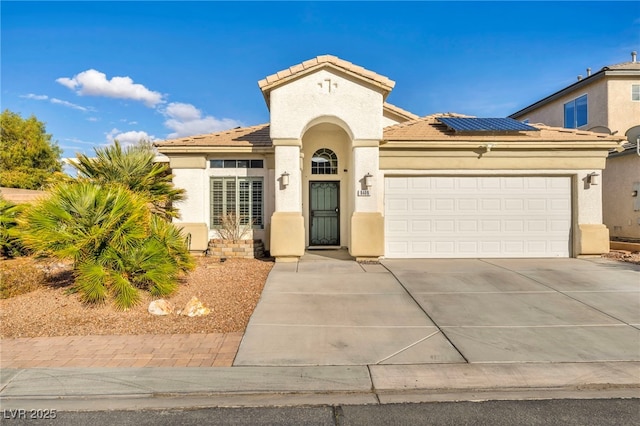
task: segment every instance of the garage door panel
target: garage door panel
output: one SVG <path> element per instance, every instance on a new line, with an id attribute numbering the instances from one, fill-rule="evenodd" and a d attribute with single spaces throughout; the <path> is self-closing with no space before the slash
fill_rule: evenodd
<path id="1" fill-rule="evenodd" d="M 386 257 L 568 257 L 571 220 L 571 196 L 570 177 L 492 177 L 410 177 L 385 179 L 385 234 Z M 404 210 L 399 206 L 408 206 Z"/>

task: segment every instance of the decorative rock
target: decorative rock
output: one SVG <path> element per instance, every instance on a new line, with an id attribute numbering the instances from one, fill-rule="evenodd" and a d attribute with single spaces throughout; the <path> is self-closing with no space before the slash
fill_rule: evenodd
<path id="1" fill-rule="evenodd" d="M 181 315 L 190 316 L 188 317 L 202 316 L 206 315 L 210 313 L 210 309 L 204 306 L 200 300 L 195 296 L 193 296 L 190 301 L 186 304 L 184 309 L 180 313 Z"/>
<path id="2" fill-rule="evenodd" d="M 163 299 L 153 300 L 149 305 L 148 310 L 149 314 L 158 315 L 168 315 L 174 312 L 174 306 L 169 302 Z"/>

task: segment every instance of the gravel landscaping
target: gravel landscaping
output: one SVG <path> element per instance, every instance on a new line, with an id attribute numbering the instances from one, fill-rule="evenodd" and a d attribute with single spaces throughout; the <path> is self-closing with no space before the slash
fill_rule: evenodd
<path id="1" fill-rule="evenodd" d="M 88 335 L 182 334 L 243 332 L 259 299 L 268 274 L 273 265 L 273 261 L 253 259 L 230 259 L 222 263 L 215 258 L 203 257 L 197 259 L 197 268 L 186 277 L 175 294 L 165 299 L 171 302 L 177 310 L 182 309 L 194 295 L 212 312 L 206 316 L 190 317 L 174 314 L 163 316 L 152 315 L 146 310 L 153 297 L 143 291 L 143 302 L 128 311 L 118 311 L 110 303 L 94 306 L 83 304 L 77 294 L 69 294 L 71 277 L 67 266 L 53 263 L 37 266 L 41 270 L 49 271 L 50 278 L 30 292 L 0 300 L 0 338 Z M 2 270 L 27 270 L 27 262 L 34 262 L 30 259 L 0 260 Z"/>

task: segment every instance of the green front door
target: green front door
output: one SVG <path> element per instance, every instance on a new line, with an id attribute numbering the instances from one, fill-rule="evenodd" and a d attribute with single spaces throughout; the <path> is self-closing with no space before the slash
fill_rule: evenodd
<path id="1" fill-rule="evenodd" d="M 339 182 L 332 181 L 328 182 L 310 182 L 310 246 L 319 246 L 323 245 L 336 246 L 340 245 L 339 234 Z"/>

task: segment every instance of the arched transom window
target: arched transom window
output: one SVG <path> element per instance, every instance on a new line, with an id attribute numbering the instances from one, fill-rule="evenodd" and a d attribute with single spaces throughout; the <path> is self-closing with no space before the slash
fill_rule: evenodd
<path id="1" fill-rule="evenodd" d="M 338 174 L 338 162 L 336 154 L 330 149 L 322 148 L 314 153 L 311 160 L 311 170 L 312 174 Z"/>

